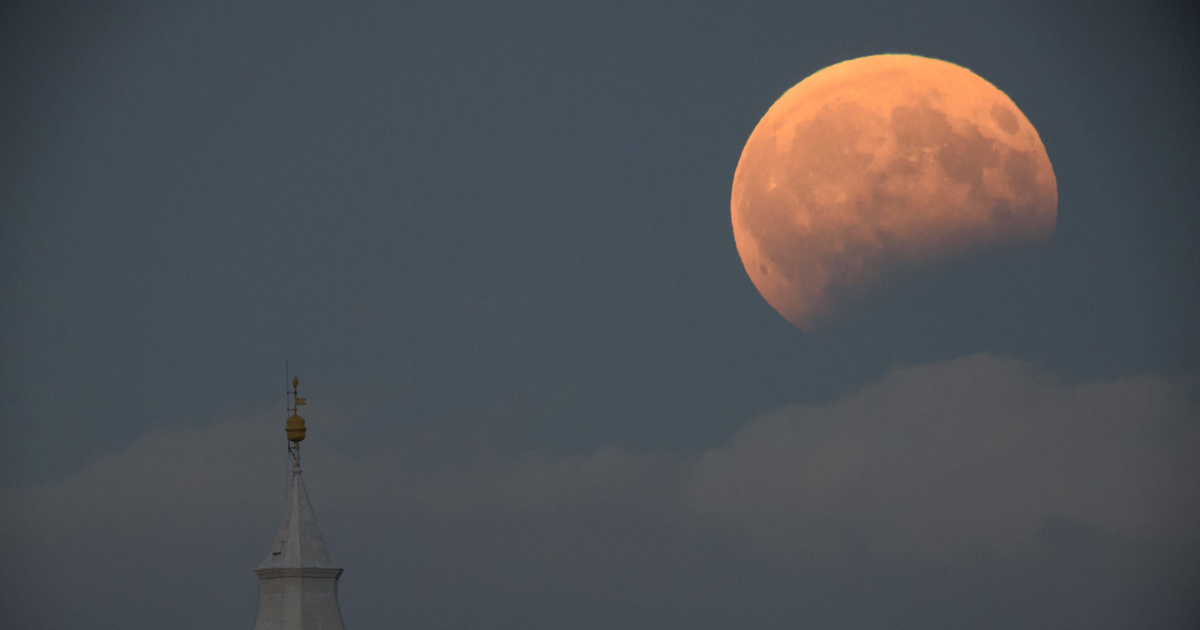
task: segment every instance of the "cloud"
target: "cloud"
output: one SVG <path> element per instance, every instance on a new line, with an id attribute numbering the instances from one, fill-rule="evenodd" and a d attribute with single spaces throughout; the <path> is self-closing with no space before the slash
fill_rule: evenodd
<path id="1" fill-rule="evenodd" d="M 727 446 L 707 452 L 697 466 L 690 493 L 700 513 L 725 516 L 743 527 L 779 541 L 797 540 L 802 533 L 829 532 L 897 551 L 938 553 L 976 548 L 1010 549 L 1030 542 L 1048 517 L 1065 517 L 1139 539 L 1176 543 L 1195 539 L 1200 529 L 1200 484 L 1194 465 L 1200 458 L 1200 405 L 1197 398 L 1197 379 L 1133 378 L 1121 381 L 1069 385 L 1026 363 L 980 355 L 932 365 L 896 368 L 885 379 L 828 406 L 792 406 L 749 422 Z"/>
<path id="2" fill-rule="evenodd" d="M 273 457 L 264 415 L 231 418 L 202 430 L 158 432 L 145 436 L 125 450 L 99 459 L 75 474 L 55 482 L 0 491 L 0 537 L 7 542 L 0 550 L 0 611 L 11 627 L 96 627 L 89 618 L 126 620 L 135 626 L 155 624 L 183 628 L 169 607 L 157 602 L 177 601 L 183 614 L 203 615 L 204 602 L 232 594 L 233 589 L 252 587 L 252 575 L 229 574 L 227 565 L 247 550 L 247 541 L 268 543 L 249 525 L 273 521 L 282 509 L 282 489 L 272 492 L 270 482 L 284 483 L 283 458 Z M 194 588 L 205 593 L 199 600 L 184 594 Z"/>
<path id="3" fill-rule="evenodd" d="M 574 455 L 530 452 L 511 457 L 496 453 L 432 464 L 402 443 L 381 443 L 352 455 L 331 450 L 334 440 L 306 442 L 306 480 L 334 559 L 348 568 L 342 582 L 344 614 L 353 626 L 389 626 L 400 616 L 415 625 L 470 627 L 501 622 L 528 627 L 726 628 L 737 621 L 758 627 L 794 627 L 798 621 L 846 627 L 879 627 L 879 619 L 920 607 L 916 625 L 1042 625 L 1069 626 L 1080 601 L 1099 601 L 1106 620 L 1170 609 L 1186 628 L 1189 597 L 1200 583 L 1194 573 L 1200 502 L 1194 465 L 1200 458 L 1197 378 L 1146 377 L 1070 385 L 1031 365 L 985 355 L 894 370 L 883 379 L 828 405 L 788 407 L 748 422 L 727 444 L 699 455 L 606 448 Z M 60 481 L 0 491 L 0 616 L 20 627 L 249 626 L 257 584 L 250 570 L 265 554 L 282 505 L 286 471 L 275 414 L 252 414 L 196 430 L 154 433 Z M 979 598 L 1004 600 L 1005 615 L 986 611 Z M 335 410 L 313 408 L 311 417 L 336 415 Z"/>

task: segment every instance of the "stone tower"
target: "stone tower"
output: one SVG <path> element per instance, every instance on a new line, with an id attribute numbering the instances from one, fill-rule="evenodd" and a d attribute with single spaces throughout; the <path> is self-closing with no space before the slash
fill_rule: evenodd
<path id="1" fill-rule="evenodd" d="M 295 395 L 299 379 L 293 379 L 290 394 L 292 398 L 291 416 L 287 421 L 288 450 L 292 456 L 292 469 L 284 511 L 270 554 L 255 570 L 260 582 L 258 610 L 254 630 L 344 630 L 337 592 L 338 580 L 343 570 L 333 562 L 323 542 L 302 478 L 298 443 L 304 439 L 305 431 L 304 420 L 294 410 L 306 400 Z"/>

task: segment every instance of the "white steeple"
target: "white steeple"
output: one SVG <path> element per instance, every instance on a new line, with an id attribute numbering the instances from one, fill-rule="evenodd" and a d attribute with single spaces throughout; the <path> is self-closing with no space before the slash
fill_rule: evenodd
<path id="1" fill-rule="evenodd" d="M 337 593 L 338 579 L 344 570 L 333 562 L 324 544 L 303 481 L 298 447 L 305 434 L 304 420 L 294 412 L 294 406 L 305 404 L 305 400 L 295 396 L 298 379 L 292 379 L 293 415 L 287 420 L 287 431 L 293 464 L 284 513 L 269 556 L 254 570 L 260 581 L 259 605 L 254 630 L 344 630 Z"/>

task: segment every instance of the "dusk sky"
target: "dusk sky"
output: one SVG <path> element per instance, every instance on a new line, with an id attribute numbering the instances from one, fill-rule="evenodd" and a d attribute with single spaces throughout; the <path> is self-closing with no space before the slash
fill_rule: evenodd
<path id="1" fill-rule="evenodd" d="M 304 475 L 327 545 L 344 572 L 339 590 L 347 628 L 699 629 L 762 628 L 1196 628 L 1200 617 L 1200 11 L 1185 2 L 784 2 L 430 3 L 214 1 L 7 2 L 0 6 L 0 589 L 0 626 L 7 628 L 251 628 L 256 608 L 255 567 L 270 548 L 286 486 L 285 360 L 308 400 Z M 919 54 L 965 66 L 1007 94 L 1038 131 L 1057 179 L 1057 223 L 1049 240 L 983 251 L 890 279 L 805 333 L 770 307 L 745 272 L 731 232 L 730 190 L 743 146 L 771 104 L 800 80 L 836 62 L 882 53 Z"/>

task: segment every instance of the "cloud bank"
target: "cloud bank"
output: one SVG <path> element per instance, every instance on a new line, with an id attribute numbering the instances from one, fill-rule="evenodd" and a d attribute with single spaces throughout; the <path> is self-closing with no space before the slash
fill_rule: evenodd
<path id="1" fill-rule="evenodd" d="M 1163 627 L 1191 627 L 1200 590 L 1200 491 L 1194 462 L 1200 461 L 1200 401 L 1197 377 L 1146 377 L 1070 385 L 1027 363 L 976 355 L 946 363 L 896 368 L 882 380 L 827 405 L 788 407 L 749 421 L 727 444 L 700 454 L 605 449 L 573 455 L 532 452 L 438 465 L 421 464 L 402 444 L 381 444 L 350 457 L 314 440 L 305 455 L 309 490 L 333 557 L 346 567 L 341 597 L 347 622 L 357 627 L 429 626 L 697 628 L 760 627 L 881 627 L 897 620 L 924 627 L 1120 627 L 1135 620 Z M 0 491 L 0 614 L 17 627 L 247 627 L 252 623 L 256 582 L 250 570 L 265 554 L 281 508 L 286 469 L 277 441 L 278 418 L 265 414 L 225 420 L 203 430 L 152 434 L 58 482 Z"/>
<path id="2" fill-rule="evenodd" d="M 690 491 L 700 513 L 725 515 L 749 530 L 773 529 L 772 537 L 786 542 L 808 526 L 855 534 L 881 547 L 914 553 L 960 551 L 976 547 L 1008 549 L 1030 542 L 1045 519 L 1061 516 L 1135 538 L 1164 542 L 1191 541 L 1200 530 L 1200 478 L 1195 473 L 1200 454 L 1200 411 L 1196 379 L 1135 378 L 1117 382 L 1064 385 L 1049 374 L 1023 363 L 986 356 L 974 356 L 939 364 L 895 369 L 887 378 L 829 406 L 793 406 L 747 423 L 728 446 L 708 452 L 699 461 Z"/>

